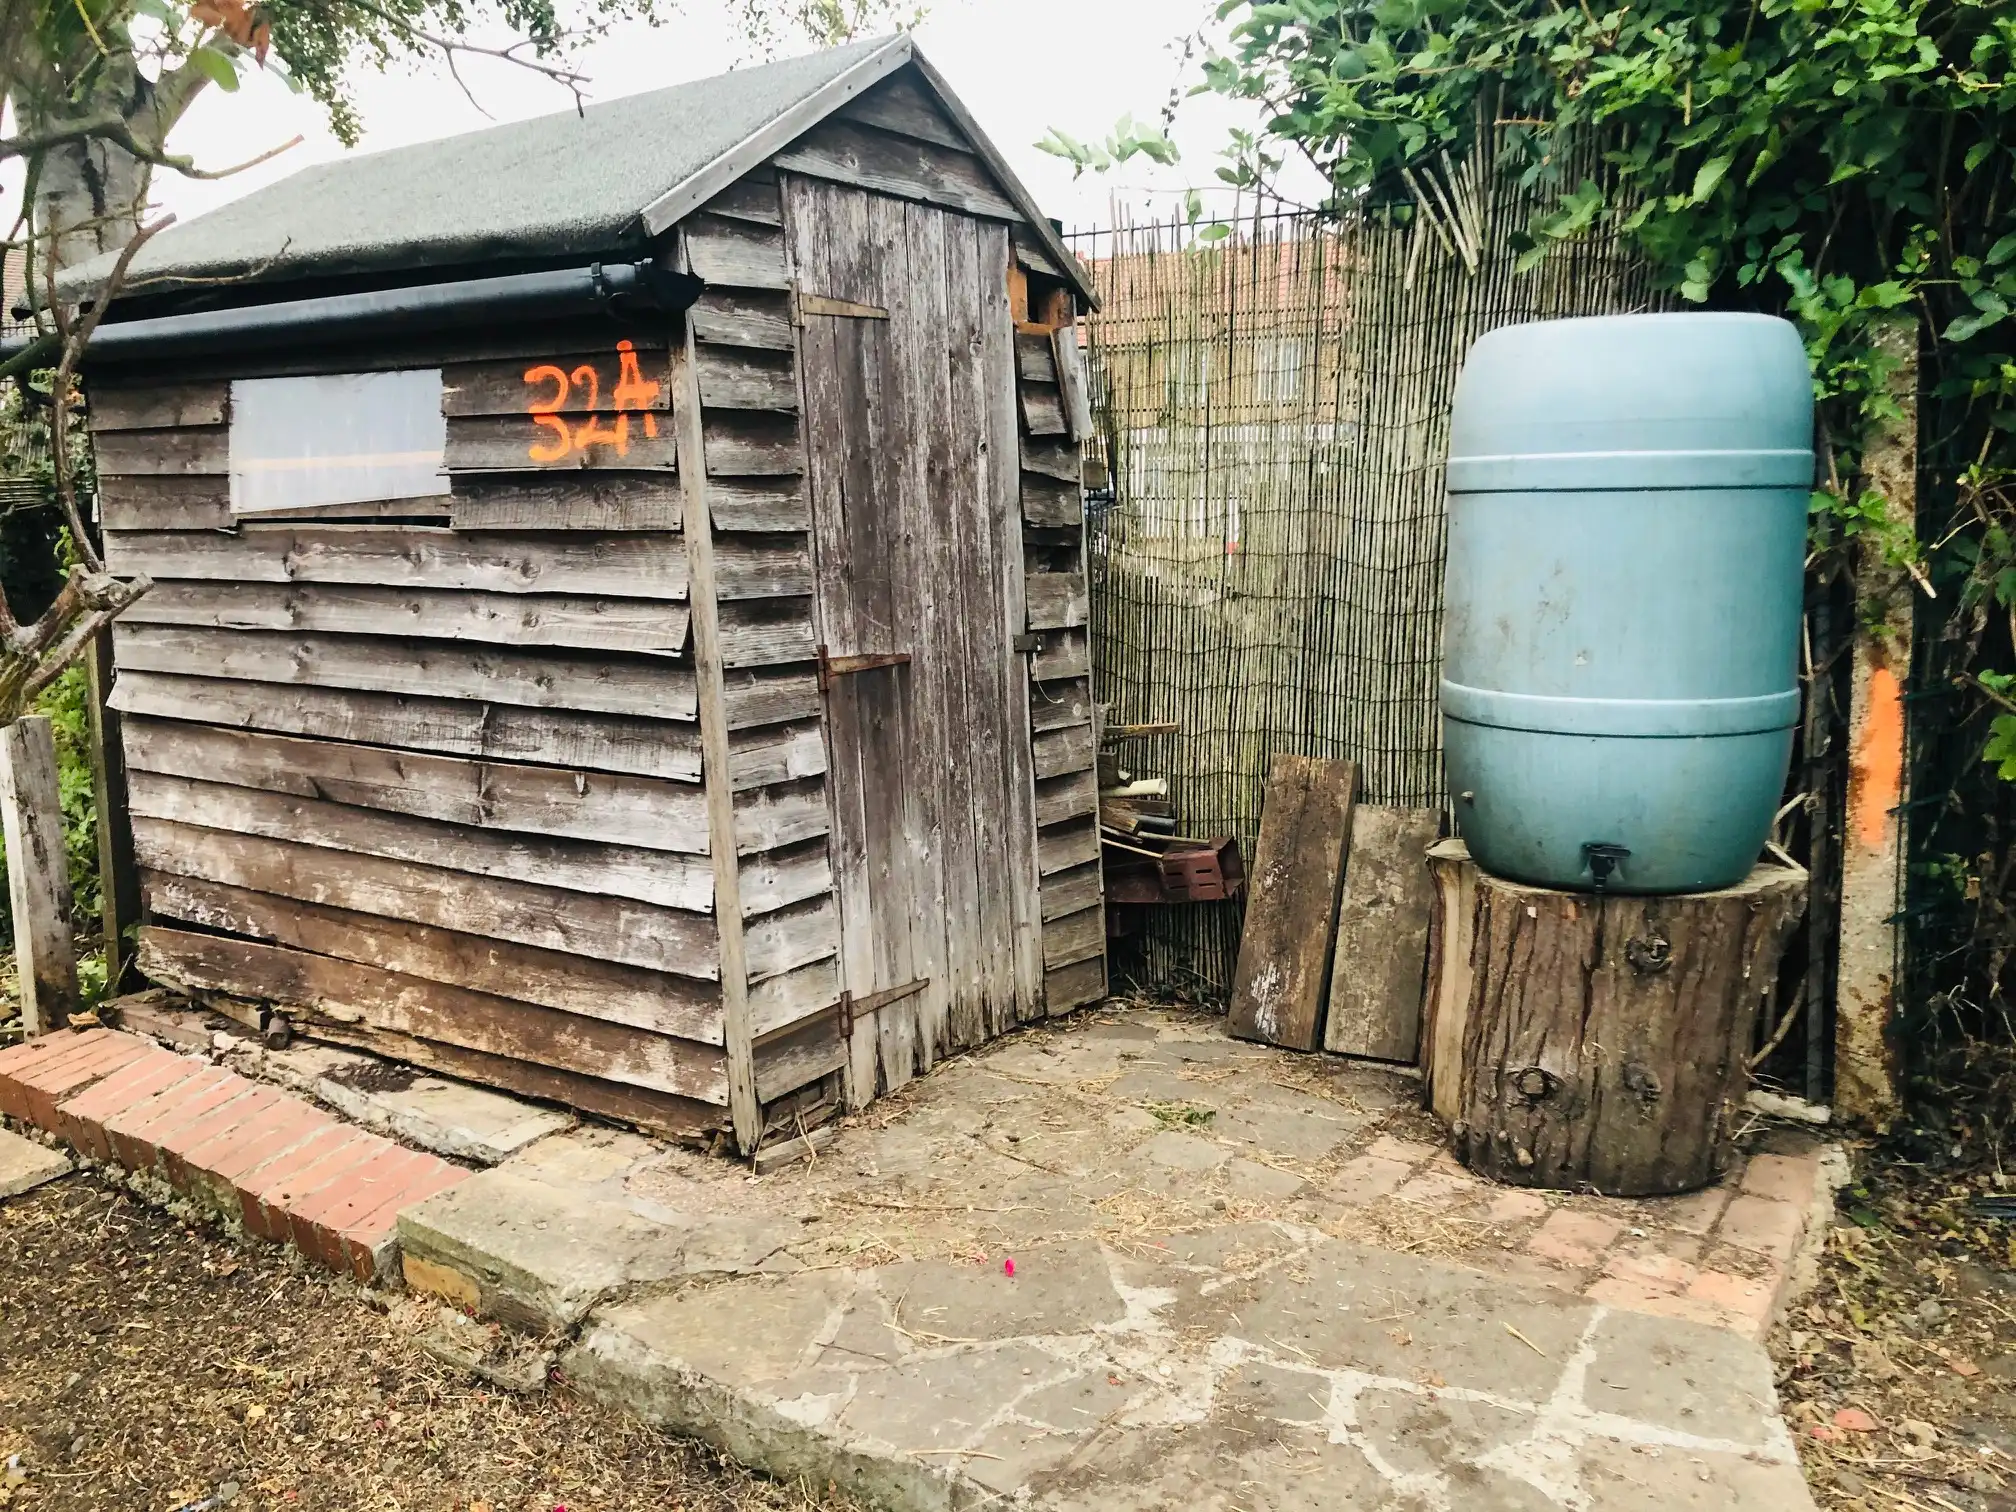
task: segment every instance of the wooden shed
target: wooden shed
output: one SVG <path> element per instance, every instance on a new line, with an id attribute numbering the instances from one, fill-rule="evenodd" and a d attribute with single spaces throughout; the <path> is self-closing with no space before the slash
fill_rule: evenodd
<path id="1" fill-rule="evenodd" d="M 319 166 L 157 238 L 96 338 L 88 387 L 108 561 L 157 585 L 116 627 L 109 744 L 123 757 L 146 975 L 197 992 L 273 1005 L 301 1031 L 685 1137 L 727 1132 L 745 1152 L 900 1086 L 945 1056 L 1106 991 L 1078 440 L 1087 426 L 1073 320 L 1092 298 L 1084 274 L 994 149 L 907 38 L 860 45 L 443 141 Z"/>

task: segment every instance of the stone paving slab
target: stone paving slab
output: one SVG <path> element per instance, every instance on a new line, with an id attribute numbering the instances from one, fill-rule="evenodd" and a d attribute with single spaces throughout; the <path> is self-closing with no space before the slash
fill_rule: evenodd
<path id="1" fill-rule="evenodd" d="M 21 1195 L 70 1173 L 74 1168 L 73 1162 L 61 1152 L 0 1128 L 0 1200 Z"/>
<path id="2" fill-rule="evenodd" d="M 1025 1253 L 1011 1278 L 997 1267 L 943 1262 L 728 1278 L 597 1309 L 559 1367 L 573 1384 L 774 1473 L 831 1479 L 876 1505 L 906 1512 L 1013 1504 L 1058 1511 L 1362 1509 L 1366 1512 L 1633 1512 L 1680 1508 L 1781 1512 L 1811 1508 L 1762 1349 L 1728 1330 L 1637 1314 L 1334 1240 L 1319 1232 L 1271 1222 L 1114 1248 L 1074 1243 Z"/>

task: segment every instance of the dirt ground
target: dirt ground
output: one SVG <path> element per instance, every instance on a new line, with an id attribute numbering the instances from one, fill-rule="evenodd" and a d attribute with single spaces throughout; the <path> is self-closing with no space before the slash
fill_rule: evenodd
<path id="1" fill-rule="evenodd" d="M 439 1365 L 413 1342 L 424 1312 L 297 1267 L 269 1248 L 256 1250 L 186 1226 L 93 1179 L 76 1176 L 0 1206 L 0 1504 L 10 1512 L 208 1512 L 214 1508 L 357 1512 L 825 1512 L 845 1504 L 761 1479 L 561 1390 L 521 1397 L 482 1386 Z"/>
<path id="2" fill-rule="evenodd" d="M 1956 1171 L 1891 1153 L 1861 1152 L 1862 1182 L 1840 1194 L 1841 1218 L 1830 1239 L 1818 1287 L 1782 1322 L 1772 1341 L 1781 1395 L 1817 1499 L 1825 1512 L 2016 1512 L 2016 1228 L 1976 1205 L 1985 1197 L 2016 1198 L 2016 1185 L 1990 1171 Z"/>

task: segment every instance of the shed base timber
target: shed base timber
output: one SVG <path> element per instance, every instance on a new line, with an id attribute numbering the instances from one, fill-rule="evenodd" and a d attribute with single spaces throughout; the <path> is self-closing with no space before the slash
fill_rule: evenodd
<path id="1" fill-rule="evenodd" d="M 1426 1074 L 1429 1104 L 1451 1124 L 1459 1156 L 1472 1170 L 1508 1184 L 1636 1196 L 1679 1193 L 1704 1186 L 1726 1171 L 1732 1157 L 1733 1119 L 1745 1096 L 1757 1011 L 1806 900 L 1807 874 L 1799 868 L 1760 865 L 1740 884 L 1717 892 L 1659 897 L 1576 894 L 1515 883 L 1481 872 L 1458 841 L 1432 850 L 1439 900 Z"/>

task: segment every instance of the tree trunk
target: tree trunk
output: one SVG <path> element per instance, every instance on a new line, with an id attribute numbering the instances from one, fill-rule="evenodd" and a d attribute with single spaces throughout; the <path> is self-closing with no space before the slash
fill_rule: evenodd
<path id="1" fill-rule="evenodd" d="M 1621 1195 L 1669 1194 L 1696 1189 L 1716 1179 L 1731 1163 L 1734 1116 L 1747 1090 L 1758 1008 L 1804 906 L 1807 874 L 1801 869 L 1760 865 L 1742 884 L 1718 892 L 1660 897 L 1578 894 L 1522 885 L 1485 874 L 1471 866 L 1475 890 L 1459 1067 L 1430 1066 L 1431 1097 L 1443 1103 L 1454 1072 L 1457 1150 L 1469 1168 L 1509 1184 Z"/>
<path id="2" fill-rule="evenodd" d="M 47 258 L 59 270 L 97 255 L 122 249 L 137 233 L 150 189 L 152 165 L 104 137 L 63 142 L 48 149 L 37 176 L 32 219 L 35 232 L 36 278 L 31 298 L 46 298 Z M 116 111 L 139 142 L 151 142 L 158 134 L 153 85 L 138 72 L 130 55 L 118 54 L 104 69 L 87 99 L 75 108 L 80 117 Z"/>

